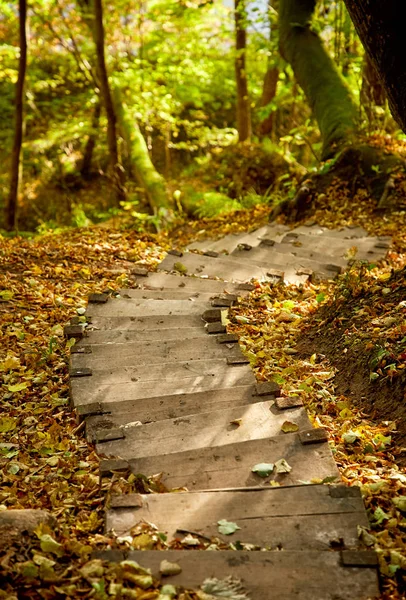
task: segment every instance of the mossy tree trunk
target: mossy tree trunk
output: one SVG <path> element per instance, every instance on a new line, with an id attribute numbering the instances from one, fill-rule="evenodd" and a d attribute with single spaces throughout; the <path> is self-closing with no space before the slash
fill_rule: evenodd
<path id="1" fill-rule="evenodd" d="M 172 210 L 172 203 L 166 188 L 165 180 L 158 172 L 155 168 L 151 160 L 145 140 L 136 121 L 130 114 L 127 106 L 121 97 L 120 92 L 116 86 L 113 90 L 115 103 L 119 125 L 127 147 L 128 155 L 131 165 L 138 183 L 144 190 L 150 206 L 156 214 L 159 209 Z"/>
<path id="2" fill-rule="evenodd" d="M 246 63 L 246 23 L 245 0 L 235 0 L 235 11 L 234 9 L 235 21 L 236 55 L 235 64 L 236 83 L 237 93 L 237 126 L 239 142 L 249 142 L 252 134 L 251 123 L 251 114 L 250 103 L 247 80 Z"/>
<path id="3" fill-rule="evenodd" d="M 401 9 L 402 3 L 397 0 L 386 0 L 384 4 L 381 0 L 345 0 L 345 3 L 362 43 L 377 71 L 385 89 L 392 114 L 405 133 L 406 131 L 406 74 L 404 52 L 405 27 Z"/>
<path id="4" fill-rule="evenodd" d="M 17 213 L 21 146 L 22 148 L 24 112 L 24 88 L 27 58 L 27 42 L 26 27 L 27 9 L 26 0 L 19 0 L 19 33 L 20 51 L 17 83 L 15 97 L 15 126 L 14 139 L 11 157 L 10 184 L 8 199 L 7 200 L 5 225 L 8 230 L 15 229 L 17 224 Z"/>
<path id="5" fill-rule="evenodd" d="M 303 89 L 318 123 L 323 143 L 322 158 L 326 159 L 334 155 L 342 147 L 350 142 L 357 132 L 358 110 L 350 91 L 331 58 L 326 51 L 319 37 L 311 28 L 311 21 L 317 0 L 280 0 L 279 21 L 280 47 L 282 55 L 291 65 L 298 82 Z"/>

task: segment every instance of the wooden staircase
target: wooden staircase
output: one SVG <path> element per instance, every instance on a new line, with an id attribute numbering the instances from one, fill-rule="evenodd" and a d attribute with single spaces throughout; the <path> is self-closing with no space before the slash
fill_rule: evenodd
<path id="1" fill-rule="evenodd" d="M 89 298 L 86 325 L 75 322 L 66 327 L 65 335 L 77 338 L 71 357 L 71 400 L 86 422 L 87 435 L 101 456 L 101 475 L 123 470 L 147 476 L 162 473 L 161 482 L 169 492 L 159 494 L 132 494 L 113 497 L 106 514 L 106 530 L 126 537 L 139 522 L 152 523 L 171 540 L 185 539 L 185 532 L 190 532 L 182 550 L 111 552 L 106 556 L 112 560 L 130 559 L 148 568 L 158 577 L 162 559 L 179 564 L 180 573 L 164 577 L 167 583 L 197 589 L 207 577 L 240 579 L 249 600 L 291 599 L 316 600 L 367 599 L 379 596 L 375 554 L 361 547 L 357 528 L 369 526 L 359 488 L 343 486 L 323 429 L 313 429 L 299 399 L 287 397 L 275 382 L 257 383 L 235 335 L 227 334 L 224 321 L 228 308 L 252 290 L 251 278 L 301 284 L 312 278 L 333 278 L 355 257 L 374 262 L 384 257 L 390 242 L 387 238 L 371 238 L 361 228 L 330 231 L 315 225 L 299 227 L 292 231 L 281 225 L 268 225 L 254 232 L 229 236 L 217 241 L 192 244 L 188 252 L 170 251 L 155 274 L 137 269 L 133 289 L 122 290 L 118 298 L 96 293 Z M 208 551 L 193 551 L 193 539 L 219 539 L 226 549 L 232 541 L 235 549 Z M 235 523 L 238 528 L 233 535 L 219 532 L 219 521 Z M 298 424 L 298 432 L 283 433 L 280 426 L 287 420 Z M 261 463 L 274 465 L 267 474 L 253 472 L 253 467 Z M 334 484 L 305 485 L 314 479 Z M 181 488 L 189 490 L 179 494 L 169 491 Z"/>

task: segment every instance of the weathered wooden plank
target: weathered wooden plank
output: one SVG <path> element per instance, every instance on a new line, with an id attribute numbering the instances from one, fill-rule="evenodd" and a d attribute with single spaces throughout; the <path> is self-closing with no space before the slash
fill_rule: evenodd
<path id="1" fill-rule="evenodd" d="M 149 341 L 159 341 L 164 340 L 168 341 L 207 337 L 208 334 L 203 321 L 199 327 L 165 328 L 138 330 L 123 330 L 119 329 L 101 330 L 92 330 L 88 331 L 86 337 L 74 346 L 75 350 L 81 348 L 95 344 L 102 344 L 118 346 L 124 344 Z"/>
<path id="2" fill-rule="evenodd" d="M 245 232 L 227 235 L 218 240 L 208 239 L 201 241 L 193 241 L 188 247 L 189 249 L 206 250 L 221 252 L 226 252 L 230 253 L 241 244 L 248 244 L 252 246 L 257 246 L 259 243 L 262 236 L 272 236 L 280 240 L 289 231 L 289 227 L 276 224 L 278 225 L 267 225 L 248 233 Z"/>
<path id="3" fill-rule="evenodd" d="M 344 256 L 352 249 L 354 249 L 354 258 L 361 260 L 378 260 L 386 255 L 387 250 L 375 247 L 377 242 L 376 238 L 343 239 L 324 236 L 312 236 L 290 232 L 282 241 L 282 245 L 298 246 L 311 248 L 315 251 L 332 255 Z"/>
<path id="4" fill-rule="evenodd" d="M 183 276 L 179 274 L 173 274 L 157 272 L 149 274 L 148 278 L 136 278 L 135 283 L 144 289 L 157 290 L 167 290 L 172 289 L 177 290 L 194 292 L 233 293 L 239 293 L 242 295 L 248 291 L 240 289 L 238 285 L 221 281 L 193 276 Z"/>
<path id="5" fill-rule="evenodd" d="M 185 487 L 191 491 L 224 488 L 259 486 L 269 487 L 269 481 L 276 481 L 283 485 L 298 485 L 302 482 L 310 482 L 315 479 L 322 480 L 335 477 L 339 483 L 340 477 L 329 446 L 325 443 L 303 448 L 295 433 L 282 436 L 241 442 L 213 448 L 201 448 L 172 454 L 169 461 L 164 451 L 160 456 L 128 459 L 128 465 L 132 472 L 150 476 L 157 473 L 162 473 L 162 482 L 169 489 Z M 279 474 L 274 471 L 270 476 L 263 478 L 251 471 L 256 464 L 265 462 L 273 464 L 281 458 L 285 459 L 292 469 L 289 473 Z"/>
<path id="6" fill-rule="evenodd" d="M 137 317 L 126 317 L 112 316 L 108 317 L 100 316 L 96 316 L 88 317 L 88 321 L 87 332 L 100 330 L 143 331 L 161 329 L 176 329 L 194 327 L 202 327 L 202 320 L 201 315 L 164 315 Z"/>
<path id="7" fill-rule="evenodd" d="M 243 406 L 214 411 L 151 423 L 136 427 L 125 428 L 125 439 L 118 442 L 107 442 L 97 446 L 98 451 L 108 456 L 114 456 L 126 459 L 149 456 L 161 455 L 164 449 L 166 454 L 198 448 L 215 447 L 247 440 L 266 438 L 281 434 L 281 427 L 286 418 L 297 423 L 300 429 L 308 429 L 309 421 L 304 409 L 293 409 L 287 413 L 281 413 L 272 407 L 272 401 L 264 401 Z"/>
<path id="8" fill-rule="evenodd" d="M 185 253 L 182 259 L 169 255 L 157 266 L 161 270 L 173 270 L 175 263 L 181 261 L 184 266 L 190 273 L 203 274 L 213 277 L 220 277 L 229 281 L 248 281 L 253 278 L 260 280 L 269 280 L 273 278 L 268 275 L 273 270 L 279 270 L 280 265 L 274 265 L 271 261 L 266 264 L 252 261 L 233 258 L 229 256 L 214 258 L 192 253 Z M 298 276 L 294 268 L 288 268 L 284 270 L 284 280 L 289 283 L 303 283 L 309 278 L 306 276 Z"/>
<path id="9" fill-rule="evenodd" d="M 108 303 L 100 305 L 96 304 L 89 304 L 86 311 L 86 316 L 95 317 L 129 317 L 133 316 L 138 317 L 168 315 L 178 315 L 182 316 L 187 315 L 196 315 L 200 316 L 211 305 L 207 302 L 203 302 L 188 300 L 160 300 L 117 298 L 113 298 Z"/>
<path id="10" fill-rule="evenodd" d="M 126 289 L 120 290 L 119 297 L 123 299 L 152 300 L 188 300 L 192 302 L 202 302 L 210 304 L 214 300 L 218 298 L 225 298 L 230 297 L 235 300 L 235 294 L 219 293 L 214 292 L 192 291 L 179 289 L 170 289 L 156 290 L 138 289 Z"/>
<path id="11" fill-rule="evenodd" d="M 161 365 L 154 365 L 153 370 L 147 365 L 142 367 L 114 370 L 110 372 L 101 373 L 96 372 L 92 377 L 80 379 L 74 379 L 70 381 L 71 394 L 73 405 L 77 407 L 96 403 L 100 403 L 107 407 L 119 402 L 124 406 L 130 406 L 133 401 L 154 398 L 167 398 L 181 394 L 205 392 L 228 388 L 255 384 L 255 377 L 249 366 L 245 365 L 228 366 L 225 360 L 197 361 L 181 363 L 168 363 Z"/>
<path id="12" fill-rule="evenodd" d="M 301 234 L 312 236 L 321 236 L 342 239 L 350 239 L 363 238 L 368 236 L 367 231 L 362 227 L 343 227 L 336 229 L 329 229 L 316 224 L 308 225 L 305 224 L 294 228 L 291 232 Z"/>
<path id="13" fill-rule="evenodd" d="M 256 396 L 254 386 L 234 386 L 236 387 L 186 394 L 179 394 L 172 396 L 162 396 L 151 398 L 146 403 L 145 399 L 123 402 L 108 402 L 99 404 L 98 414 L 103 414 L 103 419 L 111 420 L 113 424 L 111 427 L 117 427 L 135 421 L 145 423 L 177 418 L 182 416 L 240 406 L 269 399 L 269 398 Z M 97 426 L 99 417 L 87 419 L 87 428 Z M 105 415 L 102 413 L 110 413 Z"/>
<path id="14" fill-rule="evenodd" d="M 379 596 L 378 578 L 376 568 L 344 567 L 340 562 L 340 553 L 311 551 L 303 552 L 251 552 L 247 551 L 193 552 L 186 550 L 172 550 L 164 553 L 155 551 L 130 551 L 126 557 L 153 571 L 153 575 L 159 578 L 159 567 L 163 559 L 179 564 L 182 570 L 177 576 L 165 577 L 165 582 L 197 590 L 207 578 L 224 579 L 229 576 L 242 582 L 248 600 L 353 600 L 370 600 Z M 122 553 L 100 553 L 96 555 L 107 560 L 124 560 Z"/>
<path id="15" fill-rule="evenodd" d="M 261 245 L 250 250 L 236 250 L 230 256 L 240 259 L 251 260 L 259 262 L 271 262 L 275 265 L 279 265 L 280 270 L 286 270 L 289 266 L 296 270 L 308 269 L 325 277 L 329 278 L 333 278 L 337 275 L 337 271 L 346 265 L 346 261 L 343 259 L 336 260 L 332 257 L 330 261 L 326 260 L 326 255 L 318 255 L 323 257 L 321 260 L 312 258 L 306 258 L 297 251 L 296 255 L 293 253 L 280 253 L 276 251 L 274 246 Z M 337 269 L 333 271 L 328 263 L 333 263 L 334 260 L 337 264 Z"/>
<path id="16" fill-rule="evenodd" d="M 223 539 L 237 539 L 242 542 L 274 546 L 278 543 L 289 544 L 289 538 L 295 538 L 294 530 L 289 531 L 289 521 L 297 517 L 312 516 L 310 529 L 307 533 L 307 548 L 312 549 L 311 541 L 315 538 L 316 524 L 320 515 L 349 514 L 357 513 L 358 525 L 368 526 L 362 499 L 360 494 L 355 498 L 333 498 L 329 492 L 329 486 L 315 485 L 248 490 L 190 492 L 174 494 L 169 493 L 156 495 L 113 496 L 110 509 L 106 512 L 106 531 L 112 530 L 121 535 L 129 531 L 137 523 L 143 520 L 154 523 L 159 531 L 165 532 L 170 539 L 177 537 L 176 533 L 178 529 L 194 531 L 208 537 L 217 536 L 221 538 L 217 524 L 222 519 L 236 523 L 241 529 L 233 536 L 223 536 Z M 333 528 L 333 533 L 328 531 L 325 537 L 319 532 L 325 550 L 329 549 L 329 542 L 337 538 Z M 348 527 L 352 542 L 349 546 L 357 546 L 357 532 Z M 282 518 L 285 526 L 279 529 L 277 538 L 273 544 L 273 534 Z M 291 540 L 291 546 L 285 549 L 293 549 L 295 541 Z"/>
<path id="17" fill-rule="evenodd" d="M 92 346 L 92 353 L 88 354 L 73 353 L 70 358 L 70 368 L 75 369 L 88 367 L 95 371 L 109 370 L 117 368 L 129 367 L 147 364 L 151 365 L 166 362 L 211 360 L 215 359 L 244 358 L 238 344 L 217 344 L 215 338 L 208 336 L 202 338 L 178 340 L 131 343 L 123 344 L 119 346 L 102 344 Z"/>

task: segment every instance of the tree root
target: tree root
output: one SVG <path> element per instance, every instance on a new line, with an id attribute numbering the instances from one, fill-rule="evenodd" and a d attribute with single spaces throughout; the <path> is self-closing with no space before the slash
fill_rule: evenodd
<path id="1" fill-rule="evenodd" d="M 365 144 L 346 147 L 336 157 L 325 163 L 318 172 L 311 175 L 302 180 L 293 199 L 281 202 L 271 211 L 270 222 L 281 214 L 287 215 L 293 222 L 308 216 L 317 208 L 317 197 L 325 192 L 335 178 L 351 184 L 351 192 L 354 196 L 358 190 L 363 188 L 368 190 L 369 194 L 377 202 L 377 210 L 387 210 L 406 204 L 406 197 L 404 187 L 400 185 L 405 176 L 405 160 L 398 155 L 385 153 L 382 149 Z"/>

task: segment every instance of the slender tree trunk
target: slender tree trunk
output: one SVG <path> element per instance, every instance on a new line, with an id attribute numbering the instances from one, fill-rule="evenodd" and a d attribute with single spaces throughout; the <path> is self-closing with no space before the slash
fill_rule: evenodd
<path id="1" fill-rule="evenodd" d="M 101 104 L 99 99 L 97 99 L 94 109 L 91 125 L 91 131 L 88 138 L 85 146 L 83 155 L 83 159 L 80 172 L 82 177 L 86 179 L 90 176 L 93 154 L 98 134 L 99 121 L 101 112 Z"/>
<path id="2" fill-rule="evenodd" d="M 260 106 L 264 107 L 270 104 L 276 96 L 277 85 L 279 77 L 279 68 L 272 66 L 267 69 L 264 79 L 262 96 L 261 97 Z M 271 134 L 273 130 L 274 116 L 274 112 L 270 112 L 268 116 L 260 123 L 260 133 L 263 137 Z"/>
<path id="3" fill-rule="evenodd" d="M 235 0 L 235 24 L 236 46 L 235 70 L 236 76 L 237 98 L 237 128 L 240 142 L 250 141 L 251 135 L 251 115 L 250 104 L 247 81 L 246 66 L 246 29 L 245 0 Z"/>
<path id="4" fill-rule="evenodd" d="M 406 73 L 404 53 L 405 43 L 405 27 L 402 10 L 403 4 L 398 0 L 386 0 L 384 4 L 379 0 L 344 0 L 347 8 L 363 45 L 368 55 L 375 67 L 385 89 L 392 114 L 405 133 L 406 131 Z"/>
<path id="5" fill-rule="evenodd" d="M 104 36 L 103 11 L 102 0 L 92 0 L 94 11 L 94 17 L 92 30 L 94 41 L 96 47 L 97 69 L 97 74 L 99 82 L 102 100 L 105 107 L 108 122 L 107 131 L 107 137 L 113 182 L 116 193 L 117 203 L 125 198 L 124 172 L 119 161 L 117 135 L 117 118 L 109 84 L 105 59 Z"/>
<path id="6" fill-rule="evenodd" d="M 15 229 L 17 222 L 17 214 L 20 162 L 20 157 L 22 144 L 23 134 L 24 104 L 24 88 L 27 58 L 27 44 L 26 25 L 27 11 L 26 0 L 19 0 L 19 28 L 20 50 L 18 74 L 15 97 L 15 126 L 14 139 L 11 158 L 11 164 L 10 187 L 6 210 L 6 228 L 9 230 Z"/>
<path id="7" fill-rule="evenodd" d="M 340 147 L 349 143 L 357 131 L 358 110 L 351 93 L 330 57 L 327 53 L 318 35 L 311 29 L 310 24 L 317 0 L 280 0 L 280 15 L 279 24 L 281 53 L 291 65 L 298 81 L 305 93 L 319 126 L 323 142 L 322 158 L 326 159 L 335 154 Z"/>
<path id="8" fill-rule="evenodd" d="M 360 94 L 360 101 L 366 113 L 368 120 L 370 123 L 374 121 L 374 107 L 378 106 L 380 107 L 385 106 L 386 96 L 378 74 L 373 64 L 367 55 L 365 55 L 363 64 L 362 77 L 362 82 Z"/>
<path id="9" fill-rule="evenodd" d="M 150 207 L 155 213 L 161 208 L 168 210 L 172 208 L 172 203 L 166 189 L 165 181 L 155 168 L 150 158 L 146 142 L 135 119 L 132 118 L 125 103 L 123 101 L 119 90 L 114 87 L 114 97 L 119 125 L 127 146 L 128 155 L 137 180 L 140 186 L 144 188 Z"/>

